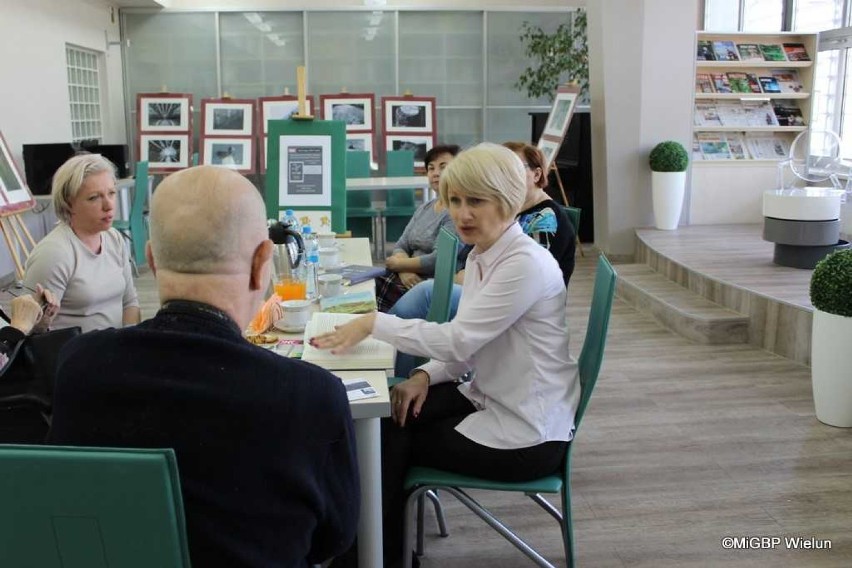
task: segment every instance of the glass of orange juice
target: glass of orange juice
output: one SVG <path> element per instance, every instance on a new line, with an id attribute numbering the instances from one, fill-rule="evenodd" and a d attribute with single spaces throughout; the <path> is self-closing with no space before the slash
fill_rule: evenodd
<path id="1" fill-rule="evenodd" d="M 289 278 L 285 278 L 276 283 L 274 288 L 276 294 L 283 300 L 295 300 L 306 299 L 306 281 Z"/>

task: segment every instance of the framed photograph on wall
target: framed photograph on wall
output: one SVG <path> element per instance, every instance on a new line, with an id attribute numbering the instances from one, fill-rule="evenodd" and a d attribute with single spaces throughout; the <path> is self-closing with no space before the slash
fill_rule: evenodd
<path id="1" fill-rule="evenodd" d="M 415 168 L 425 168 L 425 157 L 427 152 L 431 149 L 434 144 L 434 135 L 388 135 L 385 137 L 386 151 L 410 150 L 414 152 L 414 164 Z"/>
<path id="2" fill-rule="evenodd" d="M 140 161 L 149 161 L 149 169 L 164 172 L 174 171 L 188 167 L 190 150 L 190 136 L 186 134 L 179 135 L 163 134 L 144 134 L 140 137 Z"/>
<path id="3" fill-rule="evenodd" d="M 425 97 L 403 96 L 401 97 L 382 97 L 383 127 L 384 134 L 423 133 L 434 133 L 436 128 L 435 97 Z"/>
<path id="4" fill-rule="evenodd" d="M 342 93 L 331 95 L 320 95 L 320 106 L 323 120 L 339 120 L 345 122 L 347 132 L 372 132 L 374 127 L 374 113 L 375 97 L 373 93 L 363 94 L 355 94 Z"/>
<path id="5" fill-rule="evenodd" d="M 203 99 L 202 104 L 202 136 L 250 136 L 254 135 L 255 118 L 254 114 L 255 100 L 251 99 Z"/>
<path id="6" fill-rule="evenodd" d="M 202 144 L 201 153 L 201 163 L 205 165 L 214 165 L 236 170 L 241 173 L 253 173 L 255 169 L 254 149 L 255 145 L 253 138 L 239 137 L 241 138 L 207 137 Z"/>
<path id="7" fill-rule="evenodd" d="M 175 93 L 138 93 L 137 98 L 137 120 L 138 132 L 187 132 L 191 130 L 192 95 Z"/>
<path id="8" fill-rule="evenodd" d="M 370 163 L 374 164 L 373 134 L 368 132 L 362 133 L 353 133 L 347 132 L 346 137 L 346 151 L 365 151 L 369 152 L 370 158 Z"/>
<path id="9" fill-rule="evenodd" d="M 35 201 L 18 168 L 12 157 L 11 151 L 4 138 L 0 132 L 0 216 L 8 215 L 25 211 L 33 208 Z"/>

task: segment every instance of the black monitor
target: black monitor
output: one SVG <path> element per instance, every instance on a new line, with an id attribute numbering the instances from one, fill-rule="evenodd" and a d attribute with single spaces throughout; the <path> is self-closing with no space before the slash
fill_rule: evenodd
<path id="1" fill-rule="evenodd" d="M 52 178 L 57 169 L 67 160 L 81 150 L 102 155 L 111 161 L 117 167 L 117 178 L 127 178 L 129 174 L 128 160 L 129 156 L 128 146 L 123 144 L 111 145 L 101 145 L 94 141 L 89 142 L 85 141 L 80 143 L 24 144 L 23 148 L 24 168 L 28 186 L 33 195 L 48 195 L 51 191 Z"/>

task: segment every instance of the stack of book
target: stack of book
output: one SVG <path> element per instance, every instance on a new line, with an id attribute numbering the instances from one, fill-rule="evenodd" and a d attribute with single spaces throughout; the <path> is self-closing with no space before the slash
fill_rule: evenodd
<path id="1" fill-rule="evenodd" d="M 730 40 L 698 40 L 696 58 L 700 61 L 741 61 L 745 62 L 754 61 L 811 61 L 804 44 L 794 42 L 775 44 L 736 43 Z"/>

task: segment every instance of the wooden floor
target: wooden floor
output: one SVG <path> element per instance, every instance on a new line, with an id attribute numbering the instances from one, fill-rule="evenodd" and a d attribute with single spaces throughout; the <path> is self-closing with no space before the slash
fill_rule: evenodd
<path id="1" fill-rule="evenodd" d="M 748 567 L 852 567 L 852 431 L 822 425 L 814 418 L 809 369 L 749 345 L 719 346 L 693 344 L 616 300 L 601 377 L 576 442 L 574 457 L 574 513 L 578 566 L 600 568 L 622 566 L 672 567 L 725 566 Z M 435 534 L 433 514 L 427 515 L 427 537 L 423 568 L 501 568 L 533 566 L 523 555 L 447 495 L 443 497 L 451 536 L 443 540 Z M 533 503 L 521 497 L 486 494 L 482 501 L 560 567 L 561 543 L 555 522 Z M 573 350 L 578 353 L 588 313 L 595 258 L 590 254 L 579 260 L 569 290 Z M 831 540 L 831 550 L 785 550 L 783 543 L 774 550 L 723 550 L 721 543 L 725 536 L 800 536 Z M 152 315 L 156 305 L 151 276 L 147 273 L 139 280 L 145 318 Z"/>

